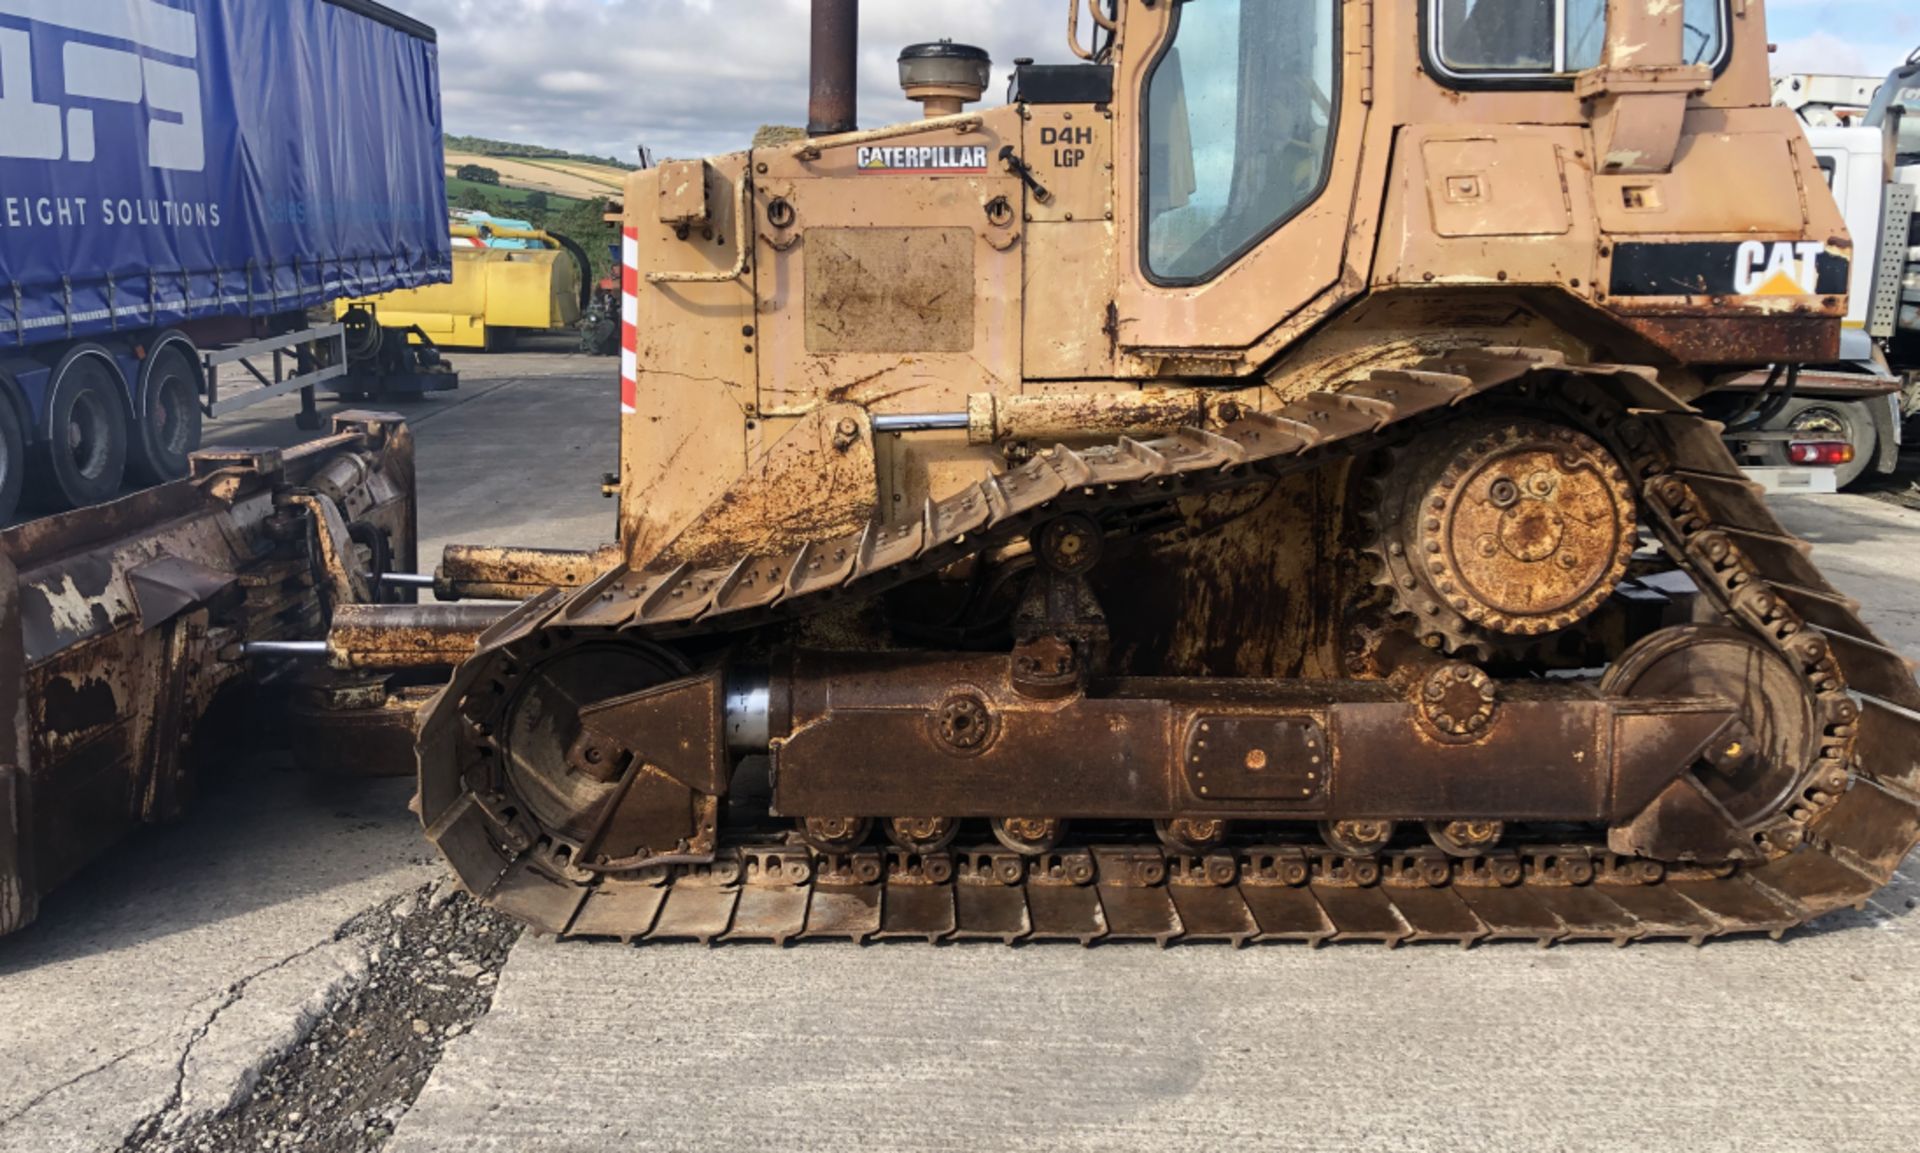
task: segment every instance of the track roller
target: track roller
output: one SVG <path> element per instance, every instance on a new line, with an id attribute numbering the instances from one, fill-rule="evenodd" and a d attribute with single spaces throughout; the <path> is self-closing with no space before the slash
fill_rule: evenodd
<path id="1" fill-rule="evenodd" d="M 991 822 L 991 830 L 996 840 L 1009 851 L 1025 856 L 1041 856 L 1058 845 L 1065 831 L 1066 822 L 1052 818 L 994 818 Z"/>
<path id="2" fill-rule="evenodd" d="M 1393 839 L 1396 829 L 1395 822 L 1380 820 L 1345 820 L 1322 822 L 1320 826 L 1321 835 L 1326 844 L 1337 852 L 1352 857 L 1372 857 L 1381 852 Z"/>
<path id="3" fill-rule="evenodd" d="M 953 818 L 935 817 L 931 818 L 895 818 L 887 822 L 885 832 L 888 839 L 898 847 L 911 853 L 926 854 L 939 852 L 952 844 L 959 832 L 959 822 Z"/>
<path id="4" fill-rule="evenodd" d="M 800 823 L 801 832 L 807 843 L 824 853 L 832 854 L 849 852 L 866 842 L 872 831 L 871 819 L 844 817 L 804 818 Z"/>
<path id="5" fill-rule="evenodd" d="M 1426 821 L 1426 830 L 1433 843 L 1451 857 L 1472 858 L 1480 856 L 1498 844 L 1505 834 L 1505 823 L 1497 820 L 1478 820 L 1474 821 Z"/>
<path id="6" fill-rule="evenodd" d="M 1162 844 L 1176 853 L 1202 854 L 1224 842 L 1228 832 L 1228 822 L 1218 819 L 1177 818 L 1155 821 L 1155 832 Z"/>

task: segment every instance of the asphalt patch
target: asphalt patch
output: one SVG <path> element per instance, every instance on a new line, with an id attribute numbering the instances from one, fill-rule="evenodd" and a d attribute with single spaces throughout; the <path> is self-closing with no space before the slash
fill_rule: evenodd
<path id="1" fill-rule="evenodd" d="M 308 1038 L 263 1072 L 251 1093 L 232 1111 L 176 1134 L 147 1134 L 126 1148 L 159 1153 L 248 1150 L 297 1150 L 318 1153 L 370 1153 L 383 1147 L 441 1059 L 447 1044 L 490 1010 L 499 973 L 522 930 L 518 924 L 489 911 L 444 883 L 392 902 L 383 918 L 370 918 L 359 927 L 372 949 L 367 981 L 317 1023 Z"/>

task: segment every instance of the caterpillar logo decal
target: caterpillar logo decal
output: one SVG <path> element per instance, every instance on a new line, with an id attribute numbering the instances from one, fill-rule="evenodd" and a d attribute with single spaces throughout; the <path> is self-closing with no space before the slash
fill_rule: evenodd
<path id="1" fill-rule="evenodd" d="M 985 146 L 937 147 L 863 147 L 858 150 L 857 160 L 860 170 L 870 172 L 914 172 L 985 173 L 988 166 L 987 150 Z"/>
<path id="2" fill-rule="evenodd" d="M 1822 243 L 1811 241 L 1747 241 L 1743 242 L 1623 243 L 1615 247 L 1610 292 L 1619 297 L 1668 296 L 1783 297 L 1843 295 L 1848 291 L 1849 260 Z"/>
<path id="3" fill-rule="evenodd" d="M 1736 295 L 1789 296 L 1818 294 L 1818 259 L 1826 247 L 1818 242 L 1767 242 L 1749 241 L 1739 245 L 1735 258 L 1734 291 Z"/>

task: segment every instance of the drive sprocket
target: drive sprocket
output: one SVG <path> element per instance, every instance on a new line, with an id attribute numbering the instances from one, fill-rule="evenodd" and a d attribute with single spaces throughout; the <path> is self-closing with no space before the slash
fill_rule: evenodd
<path id="1" fill-rule="evenodd" d="M 1599 610 L 1625 576 L 1638 543 L 1639 524 L 1633 487 L 1616 457 L 1585 433 L 1538 417 L 1520 416 L 1508 419 L 1481 419 L 1428 432 L 1395 450 L 1384 478 L 1371 547 L 1397 617 L 1410 618 L 1426 646 L 1452 653 L 1487 653 L 1507 638 L 1536 638 L 1572 627 Z"/>

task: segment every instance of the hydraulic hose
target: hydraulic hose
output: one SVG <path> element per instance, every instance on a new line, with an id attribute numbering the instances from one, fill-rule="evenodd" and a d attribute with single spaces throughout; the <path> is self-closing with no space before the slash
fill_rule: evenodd
<path id="1" fill-rule="evenodd" d="M 583 315 L 591 308 L 594 286 L 593 268 L 591 261 L 585 249 L 572 239 L 562 234 L 547 229 L 547 234 L 573 257 L 580 271 L 579 306 Z"/>

